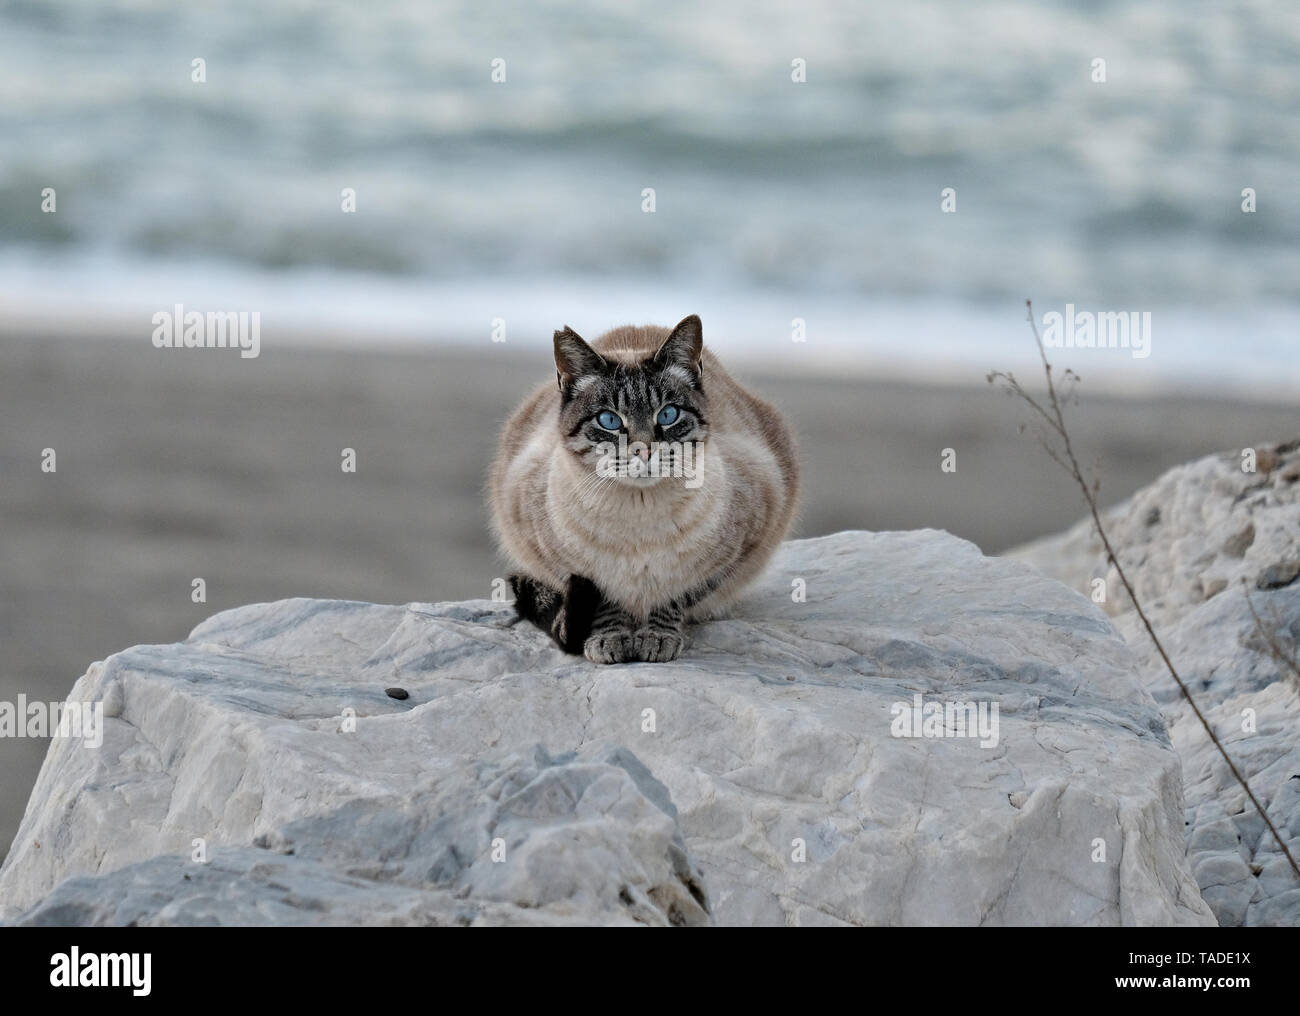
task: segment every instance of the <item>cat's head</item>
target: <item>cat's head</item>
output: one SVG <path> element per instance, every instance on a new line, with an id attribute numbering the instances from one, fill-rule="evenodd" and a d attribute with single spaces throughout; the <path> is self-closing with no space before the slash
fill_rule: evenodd
<path id="1" fill-rule="evenodd" d="M 554 333 L 554 347 L 561 406 L 558 424 L 565 449 L 592 471 L 623 484 L 641 487 L 686 480 L 693 487 L 696 448 L 708 437 L 707 402 L 702 384 L 702 323 L 697 315 L 683 318 L 653 354 L 634 364 L 601 355 L 568 327 Z"/>

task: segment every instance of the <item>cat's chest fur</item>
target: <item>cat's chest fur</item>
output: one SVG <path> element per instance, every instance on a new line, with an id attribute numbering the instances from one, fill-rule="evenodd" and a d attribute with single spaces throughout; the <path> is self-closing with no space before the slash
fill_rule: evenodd
<path id="1" fill-rule="evenodd" d="M 696 587 L 709 569 L 727 557 L 724 507 L 728 490 L 723 466 L 717 455 L 702 456 L 698 465 L 709 472 L 708 488 L 687 489 L 677 479 L 642 489 L 609 488 L 583 497 L 558 453 L 548 476 L 548 499 L 566 509 L 555 513 L 561 556 L 571 563 L 570 570 L 584 574 L 631 612 L 643 616 L 656 606 L 676 598 Z"/>

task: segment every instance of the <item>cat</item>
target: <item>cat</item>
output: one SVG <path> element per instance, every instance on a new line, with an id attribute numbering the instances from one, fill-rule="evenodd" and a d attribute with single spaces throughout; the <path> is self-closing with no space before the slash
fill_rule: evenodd
<path id="1" fill-rule="evenodd" d="M 684 650 L 687 623 L 717 616 L 759 574 L 792 525 L 799 501 L 800 473 L 794 436 L 778 411 L 734 381 L 703 343 L 701 319 L 692 314 L 670 329 L 655 326 L 614 328 L 590 345 L 567 326 L 554 333 L 556 380 L 532 392 L 505 422 L 489 480 L 490 513 L 497 544 L 516 570 L 509 578 L 518 616 L 548 632 L 562 649 L 600 663 L 671 661 Z"/>

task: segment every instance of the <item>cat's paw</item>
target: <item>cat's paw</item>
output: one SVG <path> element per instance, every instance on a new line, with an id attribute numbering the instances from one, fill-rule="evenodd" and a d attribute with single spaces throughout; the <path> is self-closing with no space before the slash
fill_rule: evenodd
<path id="1" fill-rule="evenodd" d="M 608 664 L 624 662 L 636 658 L 633 654 L 633 634 L 627 631 L 607 631 L 593 634 L 587 638 L 584 645 L 583 654 L 587 659 L 599 664 Z"/>
<path id="2" fill-rule="evenodd" d="M 644 662 L 666 662 L 676 659 L 684 648 L 685 642 L 684 635 L 679 631 L 655 628 L 643 628 L 635 633 L 632 638 L 632 658 Z"/>

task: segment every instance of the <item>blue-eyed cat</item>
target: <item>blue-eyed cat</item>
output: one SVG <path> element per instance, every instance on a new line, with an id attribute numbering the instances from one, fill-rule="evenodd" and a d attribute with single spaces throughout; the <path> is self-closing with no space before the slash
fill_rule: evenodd
<path id="1" fill-rule="evenodd" d="M 795 440 L 779 411 L 735 381 L 703 345 L 701 320 L 692 314 L 674 328 L 625 326 L 611 330 L 590 345 L 568 327 L 554 333 L 556 380 L 534 391 L 506 421 L 489 481 L 491 516 L 499 547 L 515 569 L 510 578 L 519 615 L 550 633 L 561 647 L 600 663 L 673 660 L 685 648 L 687 622 L 717 615 L 759 573 L 790 528 L 797 509 L 800 479 Z"/>

